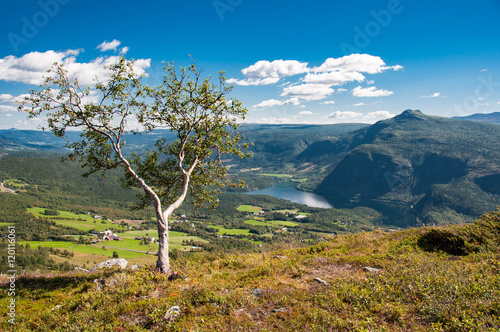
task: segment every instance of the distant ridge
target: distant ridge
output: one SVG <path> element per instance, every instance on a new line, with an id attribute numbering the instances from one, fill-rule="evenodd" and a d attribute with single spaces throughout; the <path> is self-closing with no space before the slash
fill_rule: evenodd
<path id="1" fill-rule="evenodd" d="M 500 112 L 496 112 L 492 113 L 478 113 L 467 116 L 459 117 L 460 116 L 454 117 L 451 119 L 466 120 L 479 122 L 483 122 L 496 124 L 500 124 Z"/>

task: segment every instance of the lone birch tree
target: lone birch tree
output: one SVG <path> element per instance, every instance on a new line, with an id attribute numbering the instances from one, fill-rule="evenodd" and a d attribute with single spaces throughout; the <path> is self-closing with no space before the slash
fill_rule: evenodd
<path id="1" fill-rule="evenodd" d="M 195 206 L 215 207 L 218 203 L 217 195 L 224 186 L 242 186 L 241 182 L 235 183 L 228 175 L 220 156 L 228 154 L 242 158 L 249 157 L 242 151 L 248 147 L 240 141 L 244 138 L 237 132 L 239 120 L 244 119 L 247 111 L 237 99 L 226 99 L 233 87 L 225 84 L 224 72 L 220 72 L 216 84 L 208 77 L 203 79 L 202 72 L 194 63 L 188 67 L 177 70 L 172 63 L 165 64 L 163 80 L 157 87 L 150 87 L 142 84 L 142 78 L 133 71 L 133 62 L 121 57 L 116 64 L 105 66 L 110 74 L 104 82 L 97 81 L 93 89 L 81 87 L 77 79 L 70 76 L 63 65 L 56 64 L 50 69 L 44 82 L 38 90 L 32 90 L 19 107 L 20 111 L 28 112 L 28 118 L 45 117 L 49 130 L 59 137 L 64 137 L 68 129 L 81 130 L 80 140 L 66 144 L 73 151 L 68 155 L 67 160 L 78 160 L 86 170 L 85 176 L 99 172 L 104 175 L 107 170 L 121 167 L 124 171 L 123 182 L 126 187 L 142 188 L 139 208 L 154 206 L 158 225 L 159 243 L 157 270 L 165 273 L 170 272 L 168 219 L 188 197 Z M 125 135 L 146 133 L 158 128 L 167 128 L 175 135 L 175 140 L 158 139 L 154 147 L 148 151 L 124 153 Z M 129 129 L 131 122 L 141 129 Z"/>

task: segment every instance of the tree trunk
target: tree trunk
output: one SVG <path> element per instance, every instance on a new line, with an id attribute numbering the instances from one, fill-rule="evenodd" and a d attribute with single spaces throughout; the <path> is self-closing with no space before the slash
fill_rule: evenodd
<path id="1" fill-rule="evenodd" d="M 169 259 L 169 241 L 168 218 L 163 219 L 163 217 L 157 214 L 158 224 L 158 233 L 159 237 L 158 241 L 159 245 L 158 255 L 158 259 L 156 267 L 157 271 L 164 273 L 168 273 L 171 272 L 170 264 Z M 164 223 L 165 227 L 162 225 Z"/>

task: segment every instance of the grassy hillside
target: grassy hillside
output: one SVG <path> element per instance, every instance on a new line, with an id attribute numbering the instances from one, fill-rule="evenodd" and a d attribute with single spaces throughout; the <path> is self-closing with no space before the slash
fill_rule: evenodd
<path id="1" fill-rule="evenodd" d="M 274 253 L 239 255 L 197 253 L 186 256 L 178 255 L 172 265 L 188 278 L 168 282 L 167 275 L 155 274 L 149 266 L 136 271 L 111 270 L 92 273 L 68 273 L 56 276 L 25 275 L 17 280 L 17 331 L 66 331 L 70 330 L 103 331 L 319 331 L 343 330 L 374 331 L 497 331 L 500 327 L 500 211 L 484 216 L 473 224 L 435 228 L 423 228 L 391 233 L 376 231 L 336 237 L 311 247 L 282 250 Z M 0 289 L 3 304 L 8 298 L 6 281 Z M 13 327 L 3 319 L 0 328 L 9 332 Z M 0 309 L 0 314 L 5 317 L 7 308 L 4 304 Z M 100 290 L 96 280 L 105 284 Z"/>

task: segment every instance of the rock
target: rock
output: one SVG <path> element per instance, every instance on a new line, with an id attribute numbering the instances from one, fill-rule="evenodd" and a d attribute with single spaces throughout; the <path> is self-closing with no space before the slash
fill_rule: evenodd
<path id="1" fill-rule="evenodd" d="M 174 272 L 168 277 L 168 281 L 174 281 L 178 279 L 183 279 L 181 280 L 187 279 L 181 274 L 179 273 L 181 272 Z"/>
<path id="2" fill-rule="evenodd" d="M 273 309 L 272 312 L 274 313 L 285 312 L 289 311 L 287 309 L 282 307 L 282 308 Z"/>
<path id="3" fill-rule="evenodd" d="M 125 269 L 128 264 L 128 261 L 122 258 L 117 258 L 119 259 L 113 259 L 102 262 L 91 269 L 92 272 L 105 267 L 119 266 L 120 268 Z"/>
<path id="4" fill-rule="evenodd" d="M 131 266 L 130 265 L 129 269 L 135 271 L 135 270 L 139 270 L 141 267 L 139 265 L 135 264 Z"/>
<path id="5" fill-rule="evenodd" d="M 313 280 L 317 282 L 326 286 L 329 286 L 330 284 L 324 280 L 318 277 L 314 277 Z"/>
<path id="6" fill-rule="evenodd" d="M 251 292 L 252 295 L 259 297 L 263 296 L 264 292 L 264 290 L 260 288 L 254 288 L 256 289 L 252 289 Z"/>
<path id="7" fill-rule="evenodd" d="M 378 273 L 382 270 L 380 269 L 375 268 L 371 267 L 367 267 L 369 266 L 362 268 L 366 271 L 373 273 Z"/>
<path id="8" fill-rule="evenodd" d="M 171 322 L 175 320 L 180 316 L 181 312 L 180 307 L 178 306 L 174 306 L 170 308 L 169 308 L 166 313 L 164 317 L 166 320 L 171 321 Z"/>

